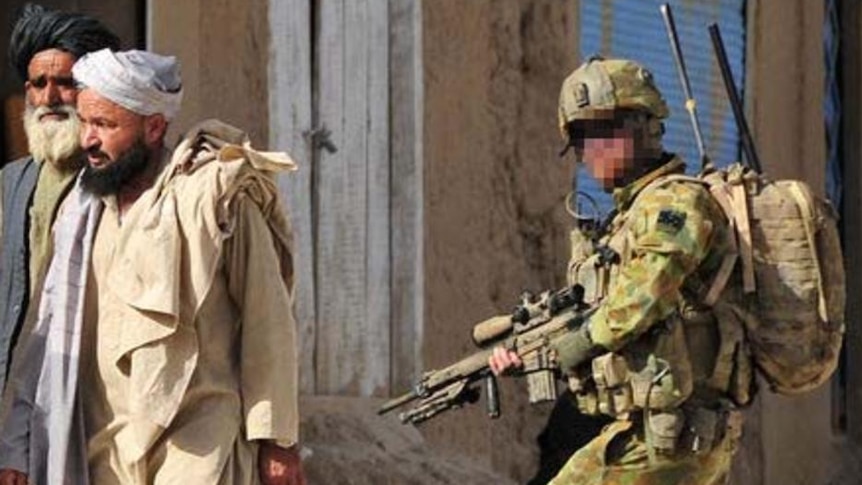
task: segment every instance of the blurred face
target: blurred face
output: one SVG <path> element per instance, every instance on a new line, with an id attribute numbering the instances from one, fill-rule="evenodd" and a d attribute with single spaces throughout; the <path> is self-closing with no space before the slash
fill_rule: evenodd
<path id="1" fill-rule="evenodd" d="M 46 160 L 60 166 L 77 166 L 78 159 L 72 157 L 78 152 L 79 125 L 75 110 L 75 101 L 77 93 L 72 77 L 71 69 L 76 59 L 70 54 L 56 49 L 49 49 L 38 53 L 32 58 L 28 68 L 28 79 L 25 83 L 26 105 L 24 116 L 24 128 L 27 136 L 30 153 L 38 160 Z"/>
<path id="2" fill-rule="evenodd" d="M 91 89 L 85 89 L 78 95 L 78 114 L 81 121 L 81 145 L 84 150 L 87 162 L 82 177 L 82 183 L 85 189 L 98 195 L 116 194 L 126 185 L 144 172 L 148 165 L 149 151 L 146 134 L 147 118 L 126 109 L 101 96 Z"/>
<path id="3" fill-rule="evenodd" d="M 579 160 L 585 164 L 592 177 L 596 179 L 606 192 L 610 192 L 629 183 L 660 154 L 660 144 L 657 151 L 647 147 L 644 120 L 635 116 L 609 116 L 607 117 L 580 121 L 569 130 Z"/>
<path id="4" fill-rule="evenodd" d="M 583 143 L 581 157 L 592 177 L 596 179 L 607 193 L 622 184 L 627 174 L 632 172 L 635 168 L 634 145 L 633 135 L 628 132 L 620 131 L 612 135 L 593 138 L 586 138 Z"/>

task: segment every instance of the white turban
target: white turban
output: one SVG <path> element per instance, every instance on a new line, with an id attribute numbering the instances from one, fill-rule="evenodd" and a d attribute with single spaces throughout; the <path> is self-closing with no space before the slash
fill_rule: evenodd
<path id="1" fill-rule="evenodd" d="M 175 57 L 160 55 L 145 51 L 133 50 L 121 52 L 113 52 L 107 48 L 84 55 L 73 65 L 72 72 L 76 82 L 84 87 L 92 89 L 111 101 L 129 110 L 142 115 L 162 114 L 168 120 L 173 119 L 179 111 L 182 97 L 182 88 L 178 64 Z"/>

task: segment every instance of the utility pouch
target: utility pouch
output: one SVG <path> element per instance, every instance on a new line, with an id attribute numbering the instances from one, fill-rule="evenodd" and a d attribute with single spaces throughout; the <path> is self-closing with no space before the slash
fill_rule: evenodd
<path id="1" fill-rule="evenodd" d="M 662 329 L 657 328 L 655 333 L 634 346 L 625 355 L 630 364 L 634 405 L 641 409 L 664 410 L 679 407 L 691 394 L 693 389 L 692 368 L 682 323 L 676 318 L 671 318 Z"/>
<path id="2" fill-rule="evenodd" d="M 604 414 L 615 416 L 630 412 L 633 408 L 633 400 L 629 369 L 625 359 L 620 354 L 608 353 L 593 359 L 592 365 L 593 378 L 595 382 L 598 396 L 599 411 Z"/>
<path id="3" fill-rule="evenodd" d="M 599 280 L 598 255 L 593 253 L 592 242 L 586 238 L 576 229 L 571 233 L 572 251 L 572 257 L 569 261 L 567 276 L 568 285 L 581 285 L 584 289 L 584 303 L 591 305 L 595 305 L 600 300 L 599 287 Z"/>
<path id="4" fill-rule="evenodd" d="M 719 437 L 719 427 L 724 425 L 724 420 L 720 412 L 700 407 L 686 411 L 687 418 L 681 446 L 680 447 L 697 455 L 702 455 L 711 451 L 714 447 Z"/>
<path id="5" fill-rule="evenodd" d="M 568 387 L 574 396 L 578 408 L 581 413 L 588 415 L 596 415 L 600 414 L 597 391 L 588 366 L 585 365 L 578 367 L 575 372 L 567 376 Z"/>
<path id="6" fill-rule="evenodd" d="M 684 413 L 678 409 L 673 409 L 665 411 L 648 411 L 647 416 L 648 436 L 651 446 L 656 450 L 664 452 L 674 452 L 677 448 L 678 440 L 682 433 L 686 419 Z"/>

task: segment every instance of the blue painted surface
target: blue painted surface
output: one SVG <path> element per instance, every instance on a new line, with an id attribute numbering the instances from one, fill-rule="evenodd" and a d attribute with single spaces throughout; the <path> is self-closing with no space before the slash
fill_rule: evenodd
<path id="1" fill-rule="evenodd" d="M 823 107 L 826 137 L 827 163 L 826 192 L 835 207 L 841 207 L 843 187 L 842 174 L 843 166 L 841 157 L 842 103 L 839 79 L 840 73 L 840 31 L 839 8 L 836 0 L 826 0 L 825 9 L 824 41 L 825 81 L 826 90 L 823 102 Z"/>

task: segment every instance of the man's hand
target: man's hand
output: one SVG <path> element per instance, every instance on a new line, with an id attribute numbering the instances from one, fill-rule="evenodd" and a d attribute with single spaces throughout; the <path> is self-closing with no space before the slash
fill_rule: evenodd
<path id="1" fill-rule="evenodd" d="M 0 485 L 28 485 L 27 475 L 23 473 L 16 470 L 8 469 L 2 469 L 0 472 Z"/>
<path id="2" fill-rule="evenodd" d="M 489 360 L 489 366 L 494 375 L 499 376 L 514 368 L 519 368 L 523 366 L 523 363 L 518 354 L 513 351 L 498 346 L 494 348 Z"/>
<path id="3" fill-rule="evenodd" d="M 260 446 L 258 460 L 259 472 L 262 485 L 305 485 L 306 482 L 302 468 L 298 444 L 286 449 L 269 442 L 263 442 Z M 7 485 L 1 481 L 0 485 Z"/>

